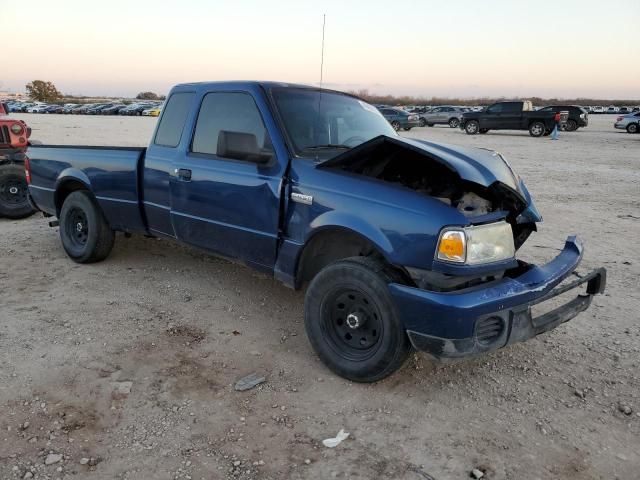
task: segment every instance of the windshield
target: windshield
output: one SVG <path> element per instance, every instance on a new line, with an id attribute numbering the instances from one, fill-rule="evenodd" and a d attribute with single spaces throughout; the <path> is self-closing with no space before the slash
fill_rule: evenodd
<path id="1" fill-rule="evenodd" d="M 276 106 L 283 120 L 285 129 L 297 155 L 304 156 L 321 156 L 325 158 L 337 155 L 342 151 L 359 145 L 381 135 L 397 136 L 392 127 L 376 108 L 358 99 L 343 94 L 306 89 L 288 88 L 276 88 L 272 90 Z"/>

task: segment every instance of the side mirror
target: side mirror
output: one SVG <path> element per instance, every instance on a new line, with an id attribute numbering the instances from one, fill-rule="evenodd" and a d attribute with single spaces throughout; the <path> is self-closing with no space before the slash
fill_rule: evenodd
<path id="1" fill-rule="evenodd" d="M 273 151 L 266 149 L 260 149 L 257 143 L 257 139 L 255 135 L 250 133 L 227 131 L 223 130 L 219 132 L 217 148 L 217 156 L 225 158 L 229 158 L 246 161 L 262 165 L 269 163 L 273 156 Z"/>

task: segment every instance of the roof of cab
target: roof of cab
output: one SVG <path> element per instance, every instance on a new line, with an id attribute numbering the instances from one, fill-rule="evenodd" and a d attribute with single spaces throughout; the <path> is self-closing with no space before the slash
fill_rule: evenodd
<path id="1" fill-rule="evenodd" d="M 321 90 L 324 92 L 331 92 L 346 95 L 355 96 L 346 92 L 345 92 L 323 88 L 317 86 L 273 81 L 250 81 L 242 80 L 240 81 L 217 81 L 195 82 L 184 83 L 175 85 L 172 90 L 188 88 L 193 88 L 197 90 L 204 90 L 218 86 L 223 86 L 227 88 L 250 89 L 257 87 L 261 87 L 267 90 L 274 88 L 290 88 L 314 90 Z"/>

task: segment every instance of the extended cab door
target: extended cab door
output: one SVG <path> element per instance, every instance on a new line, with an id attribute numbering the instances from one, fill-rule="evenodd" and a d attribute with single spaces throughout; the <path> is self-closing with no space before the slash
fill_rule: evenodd
<path id="1" fill-rule="evenodd" d="M 198 96 L 199 108 L 193 122 L 191 141 L 186 143 L 182 154 L 173 160 L 174 174 L 171 179 L 171 220 L 178 239 L 188 243 L 228 257 L 240 259 L 264 270 L 271 270 L 275 262 L 279 228 L 280 196 L 281 183 L 288 159 L 276 154 L 271 140 L 275 128 L 264 99 L 258 92 L 234 91 L 221 86 L 219 90 L 204 92 Z M 244 155 L 239 151 L 248 148 L 256 150 L 254 157 Z M 267 130 L 266 122 L 271 126 L 271 132 Z"/>

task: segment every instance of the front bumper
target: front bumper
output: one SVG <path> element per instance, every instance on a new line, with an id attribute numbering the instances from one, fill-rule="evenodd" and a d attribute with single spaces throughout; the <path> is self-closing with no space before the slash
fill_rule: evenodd
<path id="1" fill-rule="evenodd" d="M 454 292 L 433 292 L 394 283 L 389 286 L 413 346 L 439 360 L 454 359 L 472 356 L 498 349 L 513 343 L 523 341 L 550 330 L 571 319 L 589 307 L 593 295 L 604 292 L 606 281 L 606 272 L 604 268 L 597 269 L 584 276 L 560 286 L 557 285 L 572 274 L 582 259 L 583 251 L 582 243 L 575 237 L 569 237 L 562 252 L 553 260 L 542 266 L 528 266 L 523 273 L 478 286 Z M 532 315 L 532 306 L 548 301 L 559 295 L 578 288 L 586 283 L 586 293 L 578 295 L 567 303 L 539 316 Z"/>

